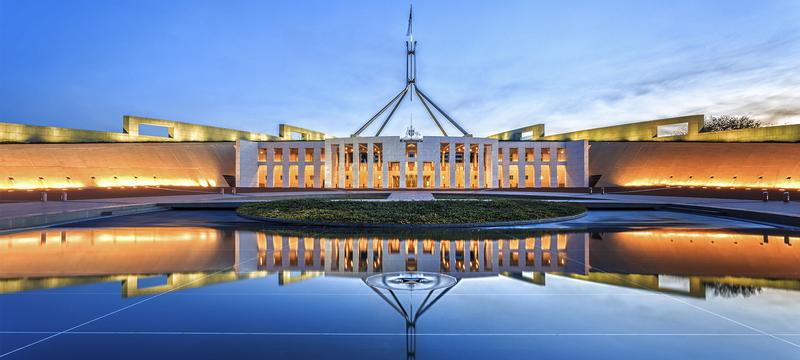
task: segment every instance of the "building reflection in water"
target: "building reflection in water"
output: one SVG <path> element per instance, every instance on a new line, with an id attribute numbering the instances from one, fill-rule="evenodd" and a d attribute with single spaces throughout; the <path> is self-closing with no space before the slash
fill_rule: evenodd
<path id="1" fill-rule="evenodd" d="M 564 233 L 542 234 L 518 239 L 471 239 L 467 240 L 431 239 L 409 239 L 378 237 L 357 237 L 335 238 L 307 237 L 258 232 L 250 234 L 258 245 L 259 267 L 269 271 L 316 271 L 331 275 L 346 273 L 359 273 L 368 274 L 384 272 L 411 271 L 438 272 L 463 277 L 483 276 L 507 272 L 557 272 L 588 273 L 588 242 L 586 233 Z M 567 262 L 567 253 L 572 261 Z"/>
<path id="2" fill-rule="evenodd" d="M 800 249 L 797 236 L 675 229 L 598 233 L 572 232 L 534 232 L 530 230 L 500 233 L 484 232 L 435 234 L 420 238 L 360 234 L 324 236 L 282 231 L 225 230 L 210 228 L 153 228 L 72 229 L 35 231 L 0 236 L 0 293 L 113 281 L 122 282 L 122 296 L 137 296 L 277 274 L 280 286 L 324 276 L 366 277 L 377 273 L 419 271 L 448 274 L 459 279 L 499 275 L 540 285 L 545 285 L 546 273 L 588 281 L 704 298 L 709 288 L 722 295 L 755 294 L 760 287 L 800 290 Z M 140 278 L 166 275 L 161 284 L 143 287 Z"/>

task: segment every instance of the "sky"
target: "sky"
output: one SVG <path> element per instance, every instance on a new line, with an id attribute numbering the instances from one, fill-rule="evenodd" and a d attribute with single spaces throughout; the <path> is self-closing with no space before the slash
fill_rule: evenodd
<path id="1" fill-rule="evenodd" d="M 288 123 L 344 137 L 354 132 L 405 85 L 405 48 L 409 1 L 244 1 L 0 0 L 0 121 L 121 132 L 122 115 L 137 115 L 275 134 L 279 123 Z M 473 0 L 446 1 L 414 0 L 414 36 L 417 41 L 418 86 L 476 137 L 543 122 L 548 134 L 658 118 L 697 114 L 744 114 L 775 124 L 800 123 L 800 1 L 728 0 L 481 1 Z M 411 122 L 424 135 L 438 135 L 416 97 L 410 104 L 407 99 L 382 134 L 400 136 Z M 364 133 L 371 136 L 377 129 L 377 123 Z"/>

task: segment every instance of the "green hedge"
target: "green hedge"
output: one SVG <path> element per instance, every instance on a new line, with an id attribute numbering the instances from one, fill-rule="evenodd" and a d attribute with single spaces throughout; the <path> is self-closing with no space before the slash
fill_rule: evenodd
<path id="1" fill-rule="evenodd" d="M 320 222 L 350 224 L 457 224 L 537 220 L 549 218 L 577 215 L 587 211 L 582 207 L 569 204 L 516 199 L 463 200 L 409 201 L 364 201 L 316 199 L 298 199 L 296 200 L 282 200 L 245 204 L 237 210 L 239 214 L 256 217 L 308 222 Z"/>

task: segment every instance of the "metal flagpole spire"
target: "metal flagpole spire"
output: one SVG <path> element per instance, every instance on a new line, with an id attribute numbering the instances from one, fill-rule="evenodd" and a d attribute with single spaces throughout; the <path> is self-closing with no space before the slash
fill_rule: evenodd
<path id="1" fill-rule="evenodd" d="M 409 97 L 409 102 L 413 102 L 414 93 L 416 94 L 428 114 L 444 136 L 449 136 L 434 113 L 434 109 L 438 112 L 450 123 L 462 133 L 466 137 L 473 136 L 469 133 L 419 89 L 416 83 L 416 48 L 417 42 L 413 36 L 413 5 L 410 5 L 408 21 L 406 47 L 406 83 L 404 88 L 354 133 L 350 137 L 357 137 L 386 111 L 391 107 L 391 109 L 374 136 L 379 136 L 392 117 L 399 106 L 407 94 Z"/>

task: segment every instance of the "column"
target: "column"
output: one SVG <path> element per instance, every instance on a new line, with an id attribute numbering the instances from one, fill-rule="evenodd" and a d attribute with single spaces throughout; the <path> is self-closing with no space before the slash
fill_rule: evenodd
<path id="1" fill-rule="evenodd" d="M 441 186 L 441 142 L 436 143 L 437 148 L 435 152 L 436 155 L 434 159 L 434 188 L 439 189 Z"/>
<path id="2" fill-rule="evenodd" d="M 298 259 L 297 264 L 298 262 L 298 267 L 301 269 L 305 269 L 305 237 L 301 235 L 298 239 L 297 255 Z"/>
<path id="3" fill-rule="evenodd" d="M 332 265 L 331 261 L 332 257 L 332 250 L 331 248 L 332 240 L 327 240 L 323 238 L 321 240 L 322 244 L 325 248 L 325 264 L 324 269 L 327 273 L 332 271 Z"/>
<path id="4" fill-rule="evenodd" d="M 456 143 L 450 141 L 449 146 L 449 170 L 450 180 L 449 189 L 454 189 L 456 186 L 455 165 Z"/>
<path id="5" fill-rule="evenodd" d="M 289 174 L 289 157 L 290 159 L 289 147 L 285 146 L 282 149 L 282 157 L 281 161 L 282 169 L 282 188 L 288 188 L 290 183 Z"/>
<path id="6" fill-rule="evenodd" d="M 498 152 L 499 144 L 492 144 L 492 150 L 490 158 L 492 171 L 491 178 L 491 183 L 488 188 L 496 188 L 498 179 L 497 180 L 498 166 Z"/>
<path id="7" fill-rule="evenodd" d="M 556 145 L 550 145 L 550 160 L 549 164 L 550 168 L 550 187 L 554 188 L 558 186 L 557 179 L 557 162 L 558 154 L 556 153 L 557 147 Z"/>
<path id="8" fill-rule="evenodd" d="M 289 240 L 287 236 L 280 236 L 281 240 L 281 244 L 282 244 L 281 248 L 282 268 L 286 268 L 290 267 L 289 252 L 290 254 L 289 241 Z"/>
<path id="9" fill-rule="evenodd" d="M 360 170 L 360 144 L 356 141 L 353 145 L 353 162 L 351 165 L 352 171 L 351 175 L 353 179 L 352 184 L 353 182 L 353 189 L 357 189 L 360 188 L 360 184 L 359 180 L 360 180 L 359 174 Z"/>
<path id="10" fill-rule="evenodd" d="M 381 156 L 382 166 L 382 172 L 381 176 L 382 180 L 382 189 L 387 189 L 389 181 L 388 176 L 388 159 L 387 155 L 388 151 L 388 144 L 383 142 L 383 152 Z"/>
<path id="11" fill-rule="evenodd" d="M 342 238 L 339 242 L 339 248 L 338 252 L 339 256 L 339 261 L 338 268 L 340 272 L 344 272 L 345 270 L 345 261 L 346 257 L 345 250 L 345 245 L 348 239 L 346 238 Z"/>
<path id="12" fill-rule="evenodd" d="M 557 233 L 553 233 L 555 234 L 550 235 L 550 259 L 551 257 L 550 268 L 553 269 L 557 269 L 558 267 L 558 252 Z"/>
<path id="13" fill-rule="evenodd" d="M 330 165 L 325 167 L 325 172 L 324 176 L 325 176 L 324 186 L 331 188 L 334 188 L 337 180 L 332 178 L 333 171 L 332 166 L 335 155 L 332 151 L 332 145 L 329 141 L 325 141 L 323 147 L 326 154 L 327 159 L 326 163 Z M 322 154 L 320 151 L 320 164 L 322 164 L 321 158 Z M 321 187 L 323 186 L 321 183 Z"/>
<path id="14" fill-rule="evenodd" d="M 361 240 L 360 238 L 353 238 L 352 241 L 352 252 L 353 250 L 352 259 L 353 264 L 352 271 L 353 272 L 358 272 L 358 271 L 360 264 L 359 244 Z"/>
<path id="15" fill-rule="evenodd" d="M 322 182 L 321 180 L 323 176 L 321 169 L 322 162 L 321 159 L 321 152 L 322 148 L 316 146 L 313 151 L 313 157 L 314 179 L 314 185 L 313 183 L 314 188 L 320 188 Z"/>
<path id="16" fill-rule="evenodd" d="M 479 240 L 478 243 L 478 257 L 479 267 L 478 271 L 482 273 L 485 269 L 485 241 L 488 241 L 486 240 Z"/>
<path id="17" fill-rule="evenodd" d="M 267 234 L 265 237 L 265 268 L 268 270 L 272 270 L 274 267 L 274 244 L 272 235 Z"/>
<path id="18" fill-rule="evenodd" d="M 374 241 L 372 237 L 368 237 L 367 240 L 367 272 L 369 273 L 374 272 L 374 260 L 373 241 Z"/>
<path id="19" fill-rule="evenodd" d="M 456 266 L 455 257 L 456 250 L 455 241 L 451 240 L 449 242 L 450 247 L 448 248 L 450 249 L 449 254 L 449 260 L 450 266 L 448 270 L 450 272 L 456 272 L 455 268 Z M 453 157 L 451 152 L 451 154 L 451 160 Z"/>
<path id="20" fill-rule="evenodd" d="M 266 153 L 267 155 L 267 171 L 266 188 L 273 188 L 274 182 L 274 148 L 268 148 Z"/>
<path id="21" fill-rule="evenodd" d="M 509 176 L 510 154 L 510 148 L 503 148 L 502 157 L 502 167 L 503 171 L 501 182 L 502 180 L 502 188 L 509 188 Z"/>
<path id="22" fill-rule="evenodd" d="M 405 175 L 407 163 L 407 158 L 405 154 L 405 149 L 403 149 L 403 154 L 401 157 L 402 160 L 400 164 L 400 184 L 399 188 L 406 188 L 406 180 Z"/>
<path id="23" fill-rule="evenodd" d="M 518 173 L 517 172 L 518 181 L 517 179 L 518 188 L 524 188 L 526 182 L 525 177 L 526 179 L 525 166 L 525 147 L 521 145 L 517 147 L 518 155 L 518 159 L 517 163 Z"/>
<path id="24" fill-rule="evenodd" d="M 425 163 L 422 159 L 423 149 L 424 145 L 422 143 L 418 143 L 417 146 L 417 189 L 421 189 L 425 187 L 425 180 L 423 179 L 425 172 Z"/>
<path id="25" fill-rule="evenodd" d="M 470 143 L 464 143 L 464 187 L 467 189 L 471 188 L 471 148 Z"/>
<path id="26" fill-rule="evenodd" d="M 542 188 L 541 179 L 541 145 L 539 144 L 534 147 L 534 188 Z"/>
<path id="27" fill-rule="evenodd" d="M 499 241 L 503 241 L 503 259 L 504 269 L 509 269 L 511 265 L 510 260 L 510 255 L 511 251 L 510 246 L 510 240 L 497 240 Z M 507 178 L 505 174 L 504 173 L 504 178 Z"/>
<path id="28" fill-rule="evenodd" d="M 480 143 L 478 145 L 477 162 L 478 160 L 478 188 L 485 188 L 485 178 L 484 180 L 485 175 L 484 170 L 485 166 L 484 151 L 484 144 Z"/>
<path id="29" fill-rule="evenodd" d="M 298 180 L 298 188 L 305 188 L 305 148 L 302 147 L 298 147 L 298 174 L 297 172 Z"/>
<path id="30" fill-rule="evenodd" d="M 321 269 L 321 263 L 320 259 L 321 251 L 320 245 L 321 247 L 320 239 L 319 237 L 315 237 L 313 241 L 314 247 L 312 260 L 314 268 L 316 269 L 317 268 Z"/>
<path id="31" fill-rule="evenodd" d="M 367 154 L 367 167 L 368 171 L 367 180 L 367 187 L 371 189 L 374 188 L 374 171 L 373 167 L 374 159 L 374 143 L 368 141 L 367 146 L 368 147 Z"/>
<path id="32" fill-rule="evenodd" d="M 491 260 L 492 262 L 492 269 L 495 271 L 499 271 L 499 255 L 498 257 L 499 251 L 499 241 L 501 240 L 494 240 L 496 241 L 492 241 L 492 255 L 493 255 Z"/>
<path id="33" fill-rule="evenodd" d="M 339 188 L 344 190 L 345 186 L 345 160 L 346 156 L 345 149 L 345 145 L 342 141 L 339 145 L 339 151 L 338 176 Z"/>

